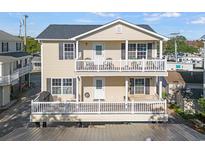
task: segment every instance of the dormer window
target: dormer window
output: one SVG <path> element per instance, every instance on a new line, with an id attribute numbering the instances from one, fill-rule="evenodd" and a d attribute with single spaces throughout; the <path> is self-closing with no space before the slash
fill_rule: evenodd
<path id="1" fill-rule="evenodd" d="M 123 26 L 120 25 L 116 26 L 116 33 L 118 33 L 118 34 L 122 33 L 122 27 Z"/>
<path id="2" fill-rule="evenodd" d="M 18 42 L 16 44 L 16 51 L 21 51 L 21 44 L 22 43 Z"/>
<path id="3" fill-rule="evenodd" d="M 2 52 L 8 52 L 8 41 L 7 43 L 3 42 L 2 43 Z"/>

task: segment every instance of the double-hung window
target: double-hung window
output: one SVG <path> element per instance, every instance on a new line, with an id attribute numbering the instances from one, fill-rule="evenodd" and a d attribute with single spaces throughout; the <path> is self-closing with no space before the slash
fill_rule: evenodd
<path id="1" fill-rule="evenodd" d="M 72 85 L 72 79 L 71 79 L 65 78 L 67 79 L 63 79 L 63 86 L 62 84 L 63 88 L 63 94 L 72 94 L 72 88 L 73 90 Z"/>
<path id="2" fill-rule="evenodd" d="M 55 78 L 57 79 L 52 79 L 52 94 L 61 94 L 61 79 L 59 78 Z"/>
<path id="3" fill-rule="evenodd" d="M 21 51 L 21 44 L 22 43 L 18 42 L 16 44 L 16 51 Z"/>
<path id="4" fill-rule="evenodd" d="M 143 78 L 131 78 L 130 81 L 130 94 L 145 94 L 145 79 Z"/>
<path id="5" fill-rule="evenodd" d="M 73 92 L 73 82 L 72 78 L 56 78 L 54 79 L 53 77 L 52 82 L 52 94 L 72 94 Z"/>
<path id="6" fill-rule="evenodd" d="M 63 57 L 64 55 L 64 59 L 74 59 L 74 54 L 75 48 L 74 43 L 64 43 L 63 50 L 64 48 L 63 53 L 64 51 L 63 55 L 64 53 Z"/>
<path id="7" fill-rule="evenodd" d="M 8 52 L 8 41 L 7 43 L 3 42 L 2 43 L 2 52 Z"/>
<path id="8" fill-rule="evenodd" d="M 128 44 L 128 59 L 135 59 L 136 57 L 136 44 L 132 43 L 134 44 Z"/>
<path id="9" fill-rule="evenodd" d="M 147 57 L 147 44 L 143 43 L 139 43 L 141 44 L 137 44 L 137 58 L 140 59 L 144 59 L 142 58 L 146 59 Z"/>

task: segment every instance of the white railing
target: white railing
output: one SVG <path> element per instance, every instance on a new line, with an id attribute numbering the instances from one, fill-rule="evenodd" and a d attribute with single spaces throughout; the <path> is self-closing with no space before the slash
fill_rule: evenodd
<path id="1" fill-rule="evenodd" d="M 126 102 L 36 102 L 32 101 L 31 104 L 31 114 L 118 114 L 122 113 L 127 114 L 148 113 L 157 114 L 161 113 L 162 114 L 166 114 L 167 110 L 167 105 L 165 100 L 159 100 L 155 101 L 148 101 L 130 102 L 124 103 Z"/>
<path id="2" fill-rule="evenodd" d="M 31 67 L 30 65 L 22 68 L 20 68 L 16 70 L 10 75 L 4 76 L 0 76 L 0 85 L 6 85 L 10 84 L 15 81 L 19 79 L 19 77 L 24 75 L 30 72 L 31 72 Z"/>
<path id="3" fill-rule="evenodd" d="M 28 66 L 25 66 L 19 69 L 19 75 L 21 76 L 26 74 L 30 72 L 31 72 L 32 68 L 31 65 L 26 65 Z"/>
<path id="4" fill-rule="evenodd" d="M 78 71 L 95 71 L 100 72 L 98 71 L 104 72 L 102 71 L 120 72 L 139 71 L 145 72 L 146 71 L 157 71 L 159 72 L 166 71 L 166 63 L 167 63 L 166 59 L 150 59 L 152 60 L 144 59 L 139 59 L 135 60 L 105 60 L 101 61 L 93 60 L 76 60 L 75 65 L 75 70 Z"/>

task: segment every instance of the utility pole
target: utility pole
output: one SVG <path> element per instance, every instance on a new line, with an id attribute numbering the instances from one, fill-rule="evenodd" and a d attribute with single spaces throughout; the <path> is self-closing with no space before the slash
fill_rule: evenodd
<path id="1" fill-rule="evenodd" d="M 173 33 L 169 34 L 172 35 L 174 39 L 175 53 L 175 61 L 177 62 L 178 61 L 177 58 L 178 58 L 177 53 L 177 36 L 181 33 Z"/>
<path id="2" fill-rule="evenodd" d="M 27 39 L 26 39 L 27 37 L 27 33 L 26 20 L 28 17 L 27 15 L 24 15 L 24 51 L 28 50 L 27 49 L 26 46 L 27 48 L 26 44 L 27 46 Z"/>

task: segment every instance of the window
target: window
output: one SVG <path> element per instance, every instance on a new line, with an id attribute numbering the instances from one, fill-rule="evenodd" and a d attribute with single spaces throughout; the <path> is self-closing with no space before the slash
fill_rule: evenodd
<path id="1" fill-rule="evenodd" d="M 21 43 L 19 42 L 17 43 L 16 44 L 16 51 L 21 51 Z"/>
<path id="2" fill-rule="evenodd" d="M 121 43 L 121 59 L 125 59 L 125 43 Z"/>
<path id="3" fill-rule="evenodd" d="M 136 57 L 136 44 L 128 44 L 128 59 L 135 59 Z"/>
<path id="4" fill-rule="evenodd" d="M 73 92 L 73 82 L 72 78 L 61 78 L 63 79 L 59 78 L 55 78 L 57 79 L 52 79 L 52 94 L 72 94 Z"/>
<path id="5" fill-rule="evenodd" d="M 147 44 L 137 44 L 137 58 L 140 59 L 144 59 L 142 58 L 146 59 L 147 55 Z"/>
<path id="6" fill-rule="evenodd" d="M 26 59 L 25 59 L 24 66 L 25 68 L 28 64 L 28 60 Z"/>
<path id="7" fill-rule="evenodd" d="M 33 66 L 40 67 L 41 65 L 41 63 L 37 62 L 33 64 L 35 65 Z"/>
<path id="8" fill-rule="evenodd" d="M 96 80 L 96 89 L 102 89 L 102 80 Z"/>
<path id="9" fill-rule="evenodd" d="M 97 45 L 95 46 L 96 54 L 97 55 L 102 55 L 102 45 Z"/>
<path id="10" fill-rule="evenodd" d="M 8 52 L 8 42 L 6 43 L 2 42 L 2 52 Z"/>
<path id="11" fill-rule="evenodd" d="M 67 43 L 65 44 L 64 45 L 64 51 L 63 49 L 64 53 L 64 59 L 74 59 L 74 50 L 75 52 L 74 47 L 74 43 Z"/>
<path id="12" fill-rule="evenodd" d="M 63 94 L 72 94 L 72 79 L 63 79 Z"/>
<path id="13" fill-rule="evenodd" d="M 52 79 L 52 94 L 61 94 L 61 79 Z"/>
<path id="14" fill-rule="evenodd" d="M 130 94 L 144 94 L 145 92 L 145 79 L 141 79 L 137 78 L 139 79 L 131 78 L 130 81 Z"/>

